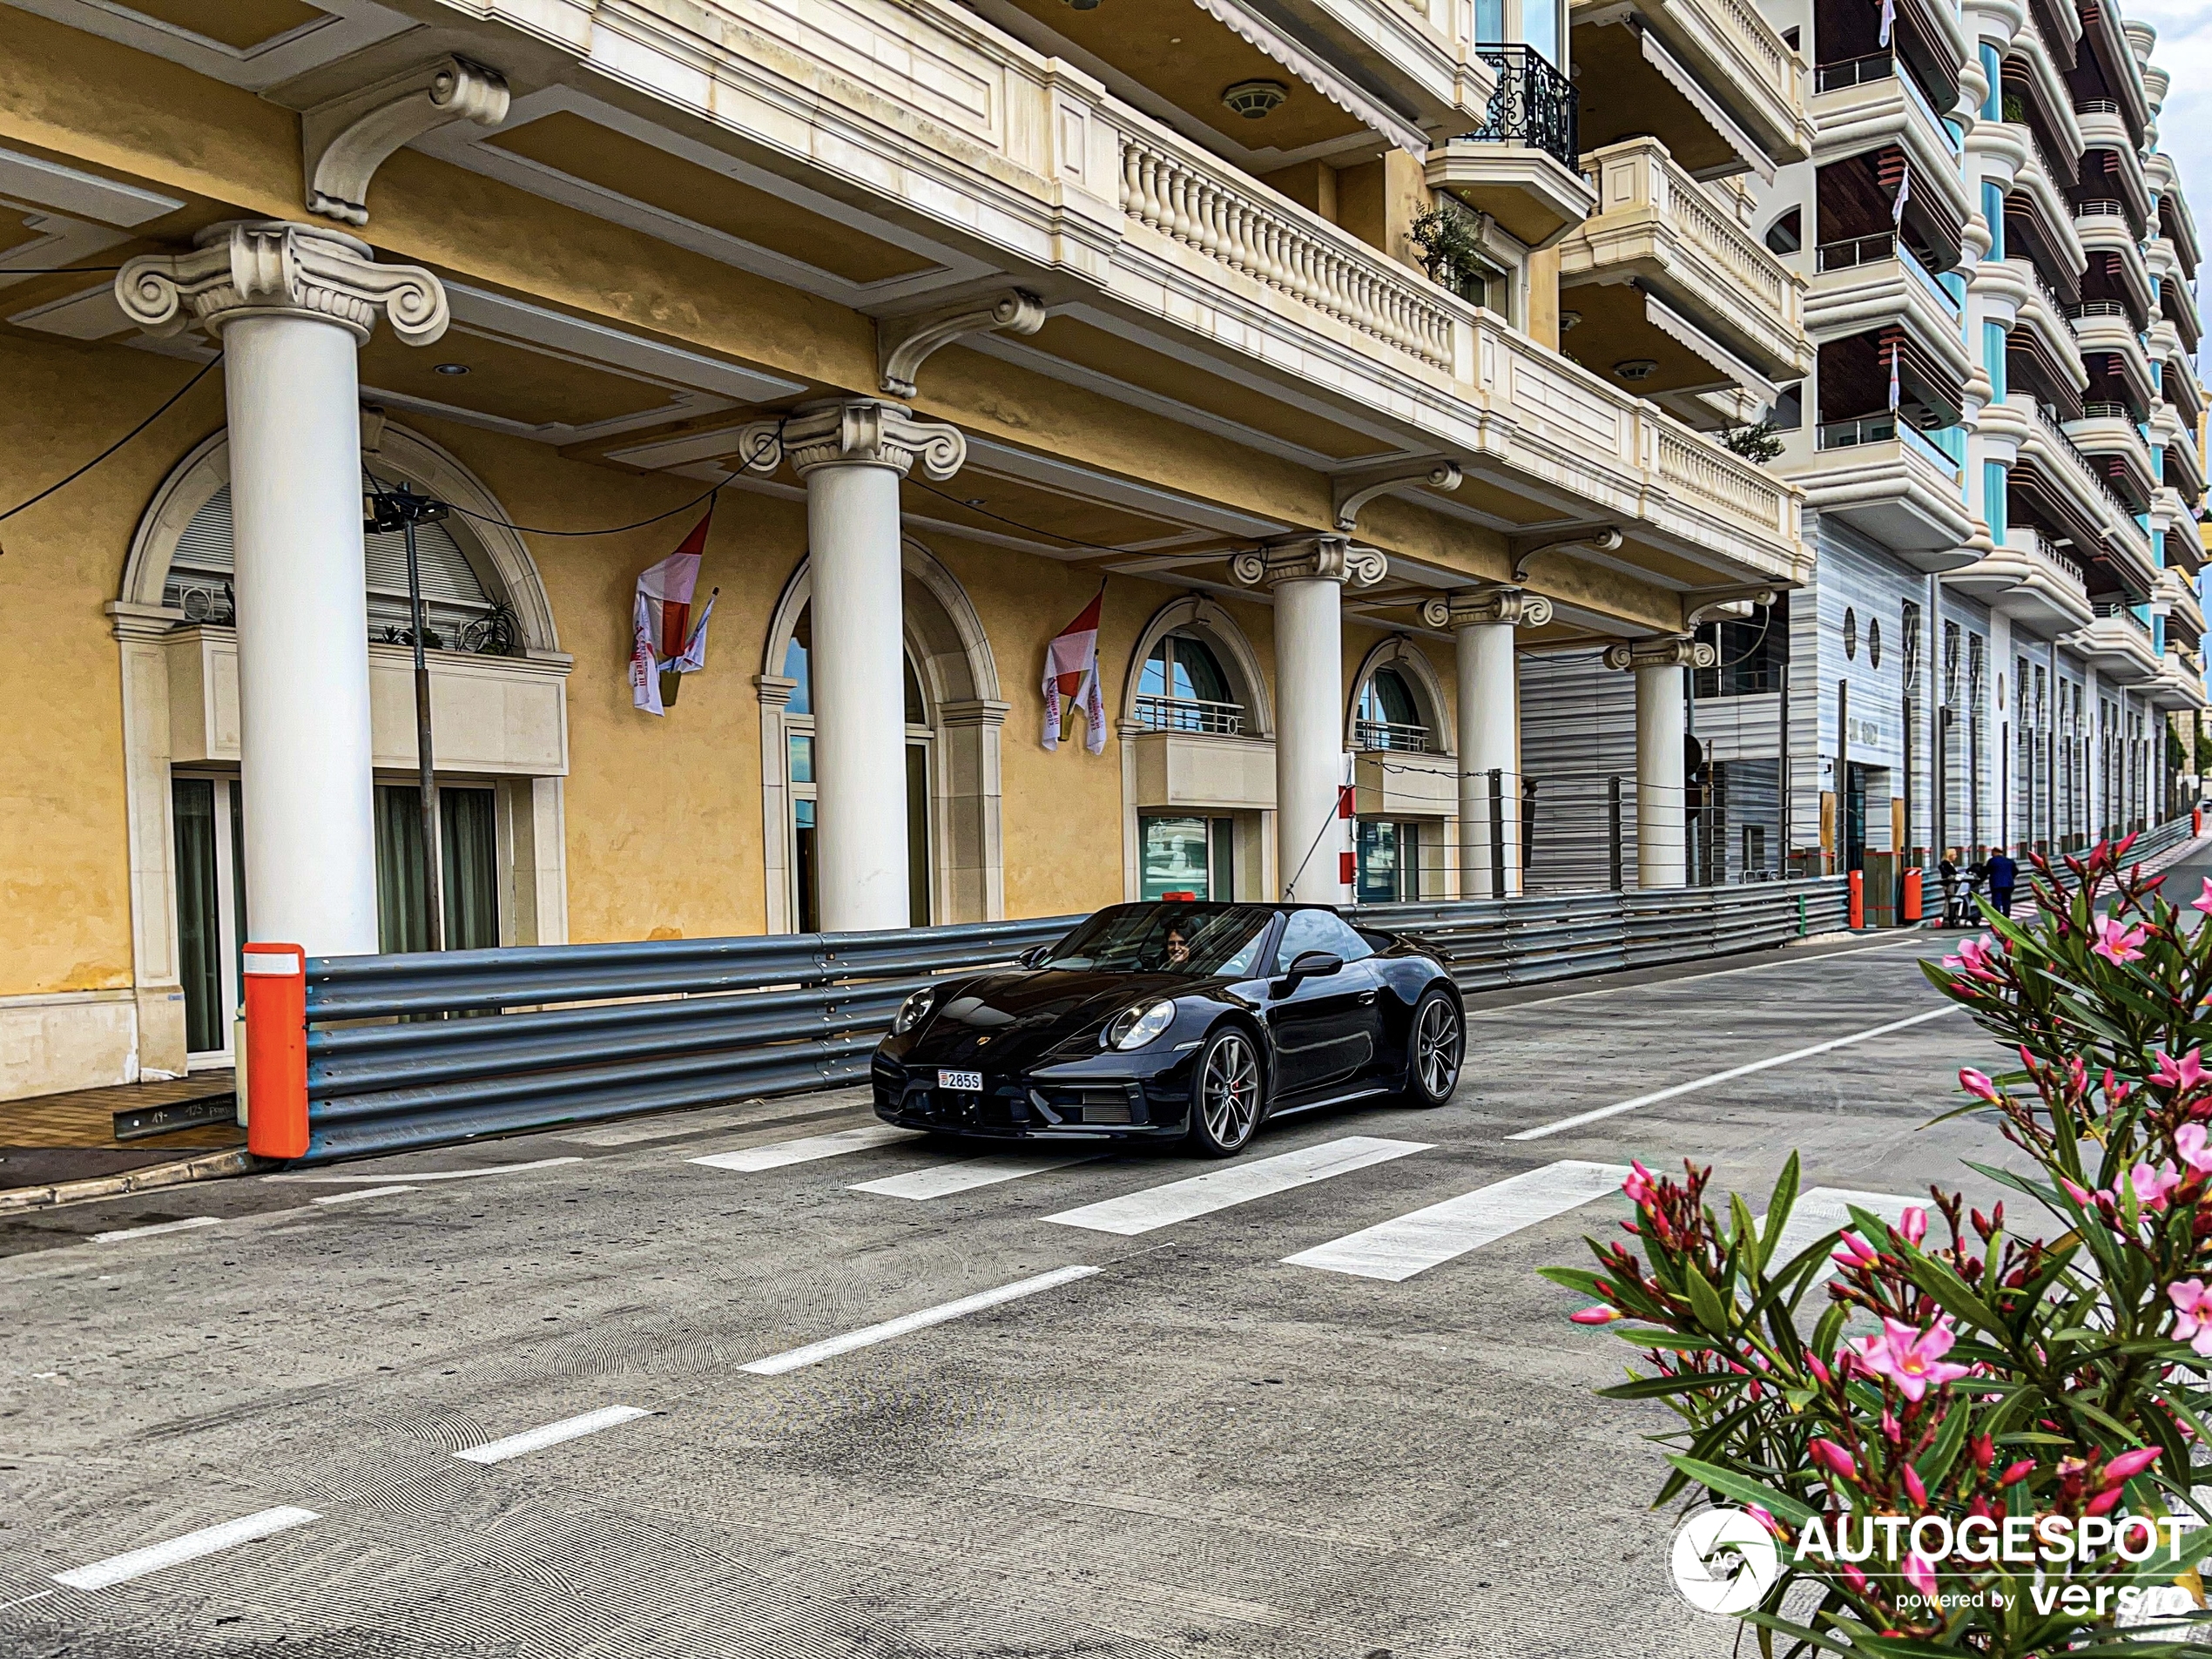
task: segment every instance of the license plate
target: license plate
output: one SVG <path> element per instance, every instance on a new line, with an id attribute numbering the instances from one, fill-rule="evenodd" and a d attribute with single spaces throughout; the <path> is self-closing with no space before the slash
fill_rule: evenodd
<path id="1" fill-rule="evenodd" d="M 941 1069 L 937 1075 L 937 1086 L 942 1089 L 959 1092 L 981 1093 L 983 1086 L 982 1076 L 979 1071 Z"/>

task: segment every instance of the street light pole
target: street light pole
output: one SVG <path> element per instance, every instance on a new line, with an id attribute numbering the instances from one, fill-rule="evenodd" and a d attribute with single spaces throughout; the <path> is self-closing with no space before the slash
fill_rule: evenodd
<path id="1" fill-rule="evenodd" d="M 383 533 L 396 528 L 403 532 L 413 655 L 421 822 L 421 877 L 424 887 L 428 949 L 439 952 L 444 948 L 444 923 L 440 828 L 435 775 L 431 691 L 425 647 L 426 622 L 420 581 L 417 525 L 442 519 L 447 510 L 444 503 L 415 495 L 411 486 L 402 482 L 395 493 L 380 493 L 371 497 L 368 529 Z"/>

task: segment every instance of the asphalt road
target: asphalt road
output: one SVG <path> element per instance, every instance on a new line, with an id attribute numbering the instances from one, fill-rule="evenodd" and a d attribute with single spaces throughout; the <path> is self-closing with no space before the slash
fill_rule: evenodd
<path id="1" fill-rule="evenodd" d="M 1153 1152 L 1008 1173 L 926 1141 L 813 1143 L 875 1121 L 849 1092 L 84 1204 L 0 1226 L 0 1652 L 25 1658 L 207 1655 L 418 1659 L 436 1656 L 1329 1656 L 1719 1659 L 1737 1630 L 1683 1603 L 1667 1573 L 1672 1518 L 1651 1510 L 1662 1411 L 1593 1399 L 1629 1355 L 1615 1338 L 1566 1323 L 1575 1300 L 1534 1275 L 1629 1213 L 1612 1168 L 1696 1159 L 1759 1209 L 1791 1146 L 1811 1186 L 1912 1199 L 1934 1178 L 1992 1196 L 1959 1159 L 2002 1157 L 1994 1132 L 1973 1123 L 1921 1127 L 1955 1100 L 1955 1069 L 1998 1058 L 1966 1018 L 1942 1008 L 1920 974 L 1925 934 L 1475 1009 L 1466 1080 L 1446 1108 L 1347 1109 L 1281 1122 L 1227 1166 Z M 868 1329 L 1010 1286 L 1023 1294 L 916 1328 Z M 1682 1085 L 1680 1093 L 1534 1137 L 1527 1132 Z M 1386 1224 L 1517 1177 L 1516 1185 L 1393 1229 Z"/>

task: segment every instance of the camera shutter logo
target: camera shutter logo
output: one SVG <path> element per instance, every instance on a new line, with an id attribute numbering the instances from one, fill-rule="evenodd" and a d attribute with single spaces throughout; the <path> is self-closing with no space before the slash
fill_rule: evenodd
<path id="1" fill-rule="evenodd" d="M 1688 1518 L 1674 1537 L 1669 1564 L 1677 1588 L 1686 1600 L 1702 1611 L 1727 1615 L 1740 1614 L 1756 1607 L 1781 1572 L 1776 1541 L 1764 1526 L 1740 1508 L 1720 1507 L 1700 1511 Z"/>

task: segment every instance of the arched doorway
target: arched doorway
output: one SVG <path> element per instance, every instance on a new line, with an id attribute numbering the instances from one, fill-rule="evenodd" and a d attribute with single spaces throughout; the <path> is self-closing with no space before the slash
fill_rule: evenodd
<path id="1" fill-rule="evenodd" d="M 158 489 L 134 537 L 112 614 L 124 665 L 126 801 L 132 858 L 135 975 L 142 1009 L 141 1073 L 155 1076 L 230 1062 L 239 951 L 253 923 L 246 912 L 227 442 L 219 432 L 190 453 Z M 406 485 L 471 510 L 417 532 L 432 676 L 441 717 L 436 753 L 442 893 L 450 946 L 561 942 L 567 934 L 561 782 L 568 769 L 563 656 L 537 570 L 497 500 L 455 458 L 428 440 L 364 413 L 364 470 L 387 486 Z M 368 536 L 366 577 L 370 637 L 381 948 L 418 948 L 426 941 L 429 891 L 424 880 L 411 691 L 412 652 L 401 536 Z"/>
<path id="2" fill-rule="evenodd" d="M 907 792 L 911 925 L 998 919 L 1004 914 L 999 747 L 1007 705 L 1000 697 L 995 661 L 981 624 L 958 580 L 919 542 L 908 536 L 902 544 Z M 769 932 L 814 932 L 819 918 L 813 860 L 815 733 L 810 671 L 812 567 L 803 561 L 787 583 L 771 618 L 759 685 L 761 708 L 765 910 Z"/>

